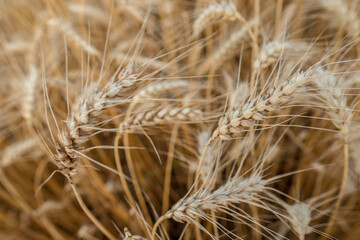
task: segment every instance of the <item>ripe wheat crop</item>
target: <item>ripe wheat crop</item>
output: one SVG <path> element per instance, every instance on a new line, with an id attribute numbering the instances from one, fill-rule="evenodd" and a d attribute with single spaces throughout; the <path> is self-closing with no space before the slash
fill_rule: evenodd
<path id="1" fill-rule="evenodd" d="M 360 153 L 360 3 L 353 0 L 253 0 L 85 0 L 1 0 L 0 5 L 0 154 L 0 239 L 57 239 L 115 240 L 202 239 L 335 239 L 354 240 L 360 237 Z"/>

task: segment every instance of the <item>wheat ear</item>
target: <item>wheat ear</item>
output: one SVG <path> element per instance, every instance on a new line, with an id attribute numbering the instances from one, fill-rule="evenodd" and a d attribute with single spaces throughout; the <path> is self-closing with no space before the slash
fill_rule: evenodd
<path id="1" fill-rule="evenodd" d="M 328 108 L 327 110 L 332 122 L 337 129 L 341 131 L 343 140 L 344 140 L 343 147 L 344 163 L 343 172 L 343 176 L 339 192 L 335 206 L 333 211 L 331 215 L 329 223 L 325 230 L 326 235 L 330 233 L 334 224 L 336 217 L 342 201 L 348 179 L 349 165 L 349 143 L 348 139 L 349 131 L 349 127 L 353 112 L 351 108 L 347 106 L 347 99 L 342 84 L 344 84 L 344 80 L 342 81 L 338 80 L 336 76 L 320 68 L 315 72 L 319 75 L 319 79 L 315 81 L 315 85 L 319 88 L 319 96 Z"/>
<path id="2" fill-rule="evenodd" d="M 87 42 L 76 32 L 75 31 L 69 23 L 61 19 L 57 18 L 52 18 L 47 21 L 47 25 L 54 28 L 58 31 L 66 36 L 69 40 L 71 42 L 76 46 L 84 50 L 91 55 L 93 55 L 99 57 L 101 56 L 100 52 L 94 47 Z"/>
<path id="3" fill-rule="evenodd" d="M 239 47 L 247 35 L 246 36 L 247 30 L 248 29 L 244 26 L 232 32 L 232 33 L 227 41 L 226 41 L 219 46 L 212 55 L 207 58 L 206 58 L 205 62 L 200 65 L 198 70 L 200 74 L 202 74 L 210 70 L 211 69 L 217 69 L 227 60 L 231 58 L 235 55 L 239 53 Z M 250 27 L 252 27 L 256 21 L 252 20 L 248 23 Z"/>
<path id="4" fill-rule="evenodd" d="M 133 66 L 129 65 L 127 68 L 120 72 L 116 79 L 112 79 L 101 91 L 96 88 L 91 88 L 80 97 L 75 104 L 69 117 L 66 122 L 66 128 L 59 133 L 59 141 L 57 144 L 57 153 L 55 156 L 55 162 L 63 173 L 67 175 L 76 175 L 78 159 L 82 156 L 78 153 L 81 151 L 81 144 L 87 142 L 94 131 L 94 128 L 100 125 L 99 117 L 105 110 L 115 105 L 122 103 L 125 97 L 123 94 L 138 81 L 138 76 Z"/>
<path id="5" fill-rule="evenodd" d="M 94 19 L 99 20 L 104 23 L 108 23 L 109 19 L 109 14 L 98 7 L 97 6 L 93 6 L 89 4 L 84 5 L 76 3 L 69 3 L 68 6 L 69 9 L 72 13 L 77 14 L 84 14 Z"/>
<path id="6" fill-rule="evenodd" d="M 277 62 L 282 55 L 288 53 L 286 52 L 294 53 L 298 53 L 303 54 L 309 47 L 306 43 L 300 42 L 294 42 L 290 41 L 286 42 L 273 41 L 268 43 L 260 50 L 258 54 L 254 60 L 252 67 L 254 72 L 257 73 L 256 72 L 264 69 Z"/>
<path id="7" fill-rule="evenodd" d="M 256 122 L 263 120 L 267 114 L 276 110 L 282 105 L 288 102 L 289 96 L 291 96 L 297 88 L 303 85 L 310 80 L 308 72 L 303 72 L 301 73 L 297 73 L 281 84 L 280 85 L 270 89 L 264 96 L 261 96 L 253 100 L 249 100 L 243 107 L 232 111 L 227 115 L 223 117 L 219 120 L 219 125 L 214 131 L 211 140 L 212 141 L 219 137 L 223 140 L 232 140 L 231 134 L 238 134 L 251 127 L 255 126 Z"/>
<path id="8" fill-rule="evenodd" d="M 195 36 L 199 34 L 202 30 L 208 26 L 209 22 L 214 22 L 225 19 L 228 20 L 233 20 L 231 21 L 237 20 L 241 22 L 244 26 L 250 37 L 253 43 L 254 52 L 258 52 L 258 46 L 257 39 L 253 31 L 252 31 L 248 21 L 239 13 L 233 3 L 225 2 L 221 2 L 220 4 L 216 4 L 212 5 L 203 12 L 197 19 L 194 24 L 193 29 Z"/>
<path id="9" fill-rule="evenodd" d="M 195 189 L 197 189 L 197 184 L 202 164 L 207 150 L 212 142 L 218 138 L 225 141 L 233 139 L 233 136 L 244 132 L 255 126 L 257 122 L 261 121 L 265 118 L 267 114 L 276 110 L 282 105 L 288 102 L 289 98 L 295 91 L 299 87 L 310 81 L 310 73 L 313 71 L 310 67 L 306 72 L 296 73 L 294 74 L 288 79 L 278 86 L 274 88 L 269 89 L 265 95 L 248 101 L 243 107 L 232 111 L 228 114 L 220 118 L 218 126 L 214 131 L 211 137 L 205 147 L 199 162 L 195 178 Z"/>
<path id="10" fill-rule="evenodd" d="M 180 200 L 166 213 L 158 219 L 153 228 L 152 235 L 152 239 L 155 239 L 156 229 L 163 220 L 170 219 L 180 222 L 195 223 L 197 218 L 205 218 L 206 215 L 205 210 L 222 211 L 227 212 L 226 209 L 230 205 L 243 202 L 247 203 L 254 202 L 258 202 L 259 197 L 258 194 L 266 192 L 268 181 L 263 179 L 257 175 L 253 175 L 252 177 L 246 178 L 235 177 L 230 179 L 223 185 L 211 192 L 204 190 L 197 192 L 194 194 Z"/>
<path id="11" fill-rule="evenodd" d="M 98 238 L 94 237 L 94 236 L 97 230 L 95 226 L 92 224 L 85 224 L 81 226 L 77 232 L 77 234 L 76 234 L 78 238 L 83 239 L 91 240 L 95 240 Z"/>
<path id="12" fill-rule="evenodd" d="M 37 141 L 33 138 L 29 138 L 11 145 L 4 150 L 6 151 L 3 151 L 1 160 L 0 165 L 1 167 L 5 167 L 11 165 L 11 164 L 20 160 L 20 156 L 36 146 L 37 145 Z"/>
<path id="13" fill-rule="evenodd" d="M 149 68 L 153 70 L 160 70 L 171 69 L 171 66 L 167 63 L 160 60 L 155 59 L 139 55 L 140 56 L 136 56 L 136 59 L 133 59 L 132 57 L 120 52 L 115 52 L 111 54 L 111 58 L 115 59 L 119 64 L 125 63 L 127 64 L 133 62 L 140 66 L 146 66 L 146 68 Z"/>
<path id="14" fill-rule="evenodd" d="M 199 35 L 202 31 L 212 23 L 216 22 L 225 21 L 233 21 L 237 20 L 238 11 L 237 10 L 235 5 L 231 2 L 222 1 L 221 3 L 216 3 L 204 9 L 194 22 L 193 27 L 193 32 L 194 36 L 195 36 Z"/>
<path id="15" fill-rule="evenodd" d="M 350 9 L 347 5 L 346 1 L 338 0 L 321 0 L 316 2 L 316 5 L 326 13 L 330 15 L 325 18 L 331 23 L 329 24 L 339 29 L 343 29 L 354 39 L 358 38 L 360 30 L 360 20 L 357 13 L 354 9 Z M 309 7 L 315 5 L 311 2 L 308 2 Z"/>
<path id="16" fill-rule="evenodd" d="M 151 98 L 157 95 L 159 95 L 159 93 L 165 92 L 176 89 L 178 92 L 179 88 L 181 89 L 187 89 L 190 85 L 189 81 L 183 80 L 178 80 L 174 81 L 164 81 L 157 83 L 151 84 L 145 87 L 136 93 L 133 98 L 134 101 L 137 102 L 143 99 L 146 99 Z"/>
<path id="17" fill-rule="evenodd" d="M 124 236 L 123 240 L 147 240 L 146 238 L 136 235 L 132 235 L 129 230 L 125 227 L 124 230 L 125 238 Z"/>
<path id="18" fill-rule="evenodd" d="M 289 215 L 289 220 L 293 228 L 298 235 L 299 236 L 299 240 L 303 240 L 305 239 L 305 235 L 311 233 L 313 228 L 309 227 L 309 226 L 311 219 L 311 211 L 310 207 L 306 204 L 301 202 L 293 204 L 287 207 L 287 211 Z"/>
<path id="19" fill-rule="evenodd" d="M 195 110 L 188 107 L 184 108 L 178 108 L 164 107 L 166 108 L 152 110 L 140 113 L 123 122 L 120 128 L 124 130 L 126 129 L 130 129 L 134 127 L 139 126 L 153 124 L 160 124 L 173 123 L 177 121 L 186 121 L 188 120 L 193 121 L 197 121 L 201 120 L 202 112 L 199 110 Z"/>
<path id="20" fill-rule="evenodd" d="M 35 94 L 37 89 L 38 79 L 39 77 L 38 72 L 35 66 L 31 65 L 29 69 L 29 73 L 24 84 L 24 92 L 22 104 L 22 112 L 25 120 L 30 123 L 33 116 L 34 109 L 35 105 Z"/>

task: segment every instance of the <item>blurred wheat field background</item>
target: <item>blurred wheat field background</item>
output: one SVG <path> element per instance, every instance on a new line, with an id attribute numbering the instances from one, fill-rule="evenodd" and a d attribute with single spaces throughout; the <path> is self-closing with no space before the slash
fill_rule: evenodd
<path id="1" fill-rule="evenodd" d="M 354 240 L 360 237 L 360 150 L 360 43 L 360 3 L 356 0 L 223 0 L 0 0 L 0 100 L 0 239 L 85 239 L 89 240 L 110 239 L 197 239 L 335 239 Z"/>

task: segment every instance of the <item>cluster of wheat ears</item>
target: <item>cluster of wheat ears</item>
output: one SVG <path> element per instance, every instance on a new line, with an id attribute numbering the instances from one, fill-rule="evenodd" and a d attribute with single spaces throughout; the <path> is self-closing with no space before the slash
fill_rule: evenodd
<path id="1" fill-rule="evenodd" d="M 0 239 L 89 239 L 134 239 L 197 239 L 336 239 L 355 240 L 360 236 L 360 69 L 360 4 L 357 0 L 98 0 L 1 0 L 0 5 L 0 104 Z"/>

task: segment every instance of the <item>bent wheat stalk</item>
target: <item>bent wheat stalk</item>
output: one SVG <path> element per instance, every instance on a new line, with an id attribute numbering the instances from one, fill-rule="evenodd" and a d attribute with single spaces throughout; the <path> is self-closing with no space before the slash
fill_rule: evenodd
<path id="1" fill-rule="evenodd" d="M 142 112 L 136 115 L 131 117 L 127 117 L 119 126 L 119 130 L 115 139 L 115 146 L 118 146 L 120 140 L 126 129 L 133 129 L 144 125 L 155 124 L 164 124 L 187 120 L 193 121 L 197 121 L 201 120 L 202 112 L 199 110 L 194 110 L 190 108 L 171 108 L 169 107 L 167 108 L 151 110 L 146 112 Z M 150 220 L 150 216 L 147 211 L 146 203 L 142 195 L 141 188 L 137 180 L 135 168 L 129 152 L 126 152 L 127 157 L 126 159 L 129 170 L 131 176 L 133 181 L 136 194 L 145 213 Z M 121 166 L 120 158 L 118 148 L 114 147 L 116 164 L 119 170 L 122 171 Z M 123 184 L 127 185 L 126 180 L 122 174 L 120 178 Z M 127 194 L 128 198 L 134 201 L 133 197 L 131 195 L 130 191 L 127 190 Z M 132 110 L 132 106 L 128 110 L 128 115 Z M 124 139 L 128 142 L 127 138 Z"/>
<path id="2" fill-rule="evenodd" d="M 94 224 L 105 236 L 111 240 L 116 240 L 117 238 L 112 235 L 103 225 L 92 213 L 86 205 L 83 200 L 76 187 L 71 181 L 71 179 L 69 179 L 70 183 L 76 198 L 80 206 L 85 213 Z"/>
<path id="3" fill-rule="evenodd" d="M 188 81 L 180 80 L 179 81 L 163 82 L 148 85 L 143 89 L 139 91 L 134 95 L 133 100 L 129 107 L 124 121 L 120 123 L 114 142 L 114 149 L 115 161 L 117 168 L 121 173 L 123 172 L 121 164 L 118 146 L 121 139 L 126 130 L 130 130 L 139 127 L 145 124 L 156 124 L 173 123 L 174 121 L 185 120 L 199 120 L 198 118 L 202 113 L 197 110 L 193 110 L 189 108 L 169 108 L 157 109 L 145 111 L 133 116 L 130 116 L 136 104 L 137 104 L 143 100 L 156 94 L 177 88 L 185 88 L 189 85 Z M 151 223 L 151 218 L 147 209 L 145 200 L 143 196 L 141 188 L 138 182 L 134 165 L 132 161 L 130 151 L 125 150 L 127 164 L 134 186 L 137 197 L 147 220 Z M 120 175 L 120 180 L 124 187 L 125 193 L 132 205 L 135 206 L 135 201 L 130 191 L 125 178 Z M 126 134 L 124 138 L 124 143 L 128 146 L 128 137 Z"/>

